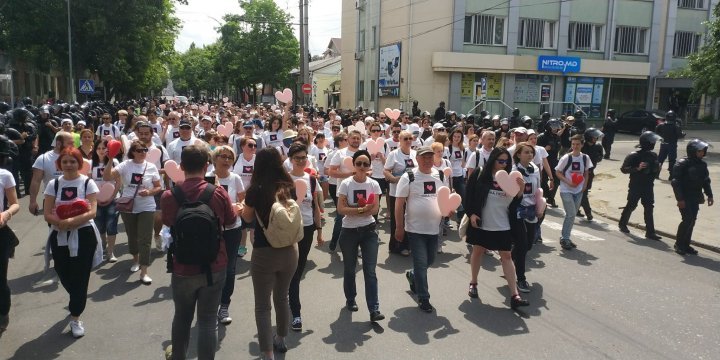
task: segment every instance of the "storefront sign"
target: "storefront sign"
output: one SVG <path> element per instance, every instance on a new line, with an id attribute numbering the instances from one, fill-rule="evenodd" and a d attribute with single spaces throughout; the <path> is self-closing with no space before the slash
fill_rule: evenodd
<path id="1" fill-rule="evenodd" d="M 581 58 L 577 57 L 551 56 L 547 56 L 543 55 L 538 57 L 538 71 L 558 72 L 565 73 L 575 73 L 580 72 L 581 66 Z"/>
<path id="2" fill-rule="evenodd" d="M 401 42 L 380 47 L 379 52 L 379 69 L 378 84 L 379 96 L 384 96 L 395 97 L 399 96 L 400 85 L 401 57 Z"/>
<path id="3" fill-rule="evenodd" d="M 488 99 L 497 99 L 495 100 L 501 99 L 502 95 L 502 74 L 496 73 L 487 73 L 487 95 Z"/>
<path id="4" fill-rule="evenodd" d="M 462 73 L 461 82 L 461 97 L 473 97 L 473 88 L 475 81 L 475 73 Z"/>

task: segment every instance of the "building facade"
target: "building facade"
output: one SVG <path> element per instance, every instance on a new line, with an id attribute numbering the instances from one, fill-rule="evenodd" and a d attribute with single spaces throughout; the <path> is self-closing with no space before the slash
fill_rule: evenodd
<path id="1" fill-rule="evenodd" d="M 546 110 L 556 115 L 581 109 L 592 118 L 601 117 L 609 106 L 622 111 L 641 108 L 676 109 L 683 115 L 698 117 L 705 111 L 717 110 L 717 102 L 702 98 L 693 102 L 689 97 L 692 81 L 667 77 L 670 70 L 685 67 L 687 56 L 697 51 L 706 37 L 705 21 L 712 19 L 712 9 L 719 0 L 581 0 L 550 2 L 543 0 L 512 0 L 500 5 L 484 0 L 384 0 L 343 0 L 342 34 L 345 44 L 343 60 L 343 107 L 362 106 L 373 109 L 409 107 L 413 100 L 418 100 L 422 109 L 432 111 L 439 101 L 446 101 L 448 109 L 464 113 L 483 108 L 492 113 L 508 114 L 515 106 L 525 114 L 536 115 Z"/>

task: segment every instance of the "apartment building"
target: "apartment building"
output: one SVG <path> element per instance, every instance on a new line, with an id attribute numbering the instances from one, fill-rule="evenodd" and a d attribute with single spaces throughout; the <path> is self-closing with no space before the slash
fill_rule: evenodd
<path id="1" fill-rule="evenodd" d="M 418 100 L 422 109 L 433 110 L 439 101 L 445 101 L 450 109 L 465 113 L 473 109 L 484 108 L 494 113 L 507 113 L 517 106 L 523 113 L 535 115 L 545 110 L 557 114 L 580 108 L 591 117 L 600 117 L 609 106 L 621 111 L 640 108 L 667 108 L 678 105 L 682 112 L 690 114 L 690 108 L 717 110 L 717 102 L 702 98 L 693 102 L 689 98 L 692 81 L 667 77 L 670 71 L 685 66 L 687 56 L 697 51 L 706 37 L 705 21 L 712 19 L 712 10 L 719 0 L 577 0 L 559 1 L 535 0 L 511 0 L 503 2 L 482 0 L 343 0 L 342 35 L 344 44 L 341 107 L 363 106 L 370 109 L 409 108 L 414 100 Z"/>

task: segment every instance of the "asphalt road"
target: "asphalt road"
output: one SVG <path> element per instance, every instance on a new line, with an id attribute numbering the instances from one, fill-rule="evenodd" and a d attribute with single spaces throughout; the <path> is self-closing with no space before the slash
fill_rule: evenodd
<path id="1" fill-rule="evenodd" d="M 420 313 L 408 289 L 404 274 L 411 266 L 411 259 L 387 254 L 387 224 L 383 224 L 378 269 L 381 309 L 388 319 L 371 326 L 365 308 L 361 274 L 358 274 L 358 301 L 361 311 L 354 314 L 344 310 L 341 254 L 329 254 L 326 247 L 313 248 L 301 288 L 304 328 L 300 333 L 291 333 L 287 340 L 290 351 L 277 359 L 466 359 L 489 358 L 565 359 L 717 359 L 720 311 L 720 255 L 700 249 L 700 255 L 682 258 L 674 253 L 666 242 L 654 242 L 620 234 L 598 217 L 596 223 L 577 221 L 573 237 L 579 248 L 563 252 L 558 243 L 562 210 L 550 210 L 543 231 L 545 242 L 532 248 L 529 256 L 530 306 L 517 313 L 509 310 L 508 293 L 497 257 L 486 258 L 480 276 L 480 301 L 468 298 L 469 266 L 466 249 L 453 232 L 447 239 L 445 249 L 429 273 L 431 301 L 437 310 L 432 314 Z M 124 234 L 118 236 L 118 264 L 104 264 L 91 275 L 88 306 L 83 316 L 87 336 L 75 341 L 68 332 L 67 293 L 59 286 L 34 286 L 43 273 L 42 249 L 48 230 L 42 219 L 26 213 L 27 198 L 21 200 L 23 211 L 10 222 L 22 240 L 8 274 L 13 295 L 10 328 L 0 340 L 0 359 L 163 359 L 163 348 L 169 344 L 173 305 L 163 257 L 157 256 L 149 272 L 154 284 L 145 287 L 129 269 L 131 262 Z M 259 357 L 248 258 L 238 260 L 237 284 L 230 309 L 234 323 L 219 327 L 220 343 L 216 359 L 248 359 Z M 326 226 L 326 239 L 330 239 L 330 226 Z M 196 358 L 193 345 L 189 357 Z"/>

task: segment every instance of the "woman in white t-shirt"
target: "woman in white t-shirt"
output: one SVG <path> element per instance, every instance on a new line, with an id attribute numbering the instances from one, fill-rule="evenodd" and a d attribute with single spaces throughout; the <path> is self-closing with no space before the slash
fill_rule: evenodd
<path id="1" fill-rule="evenodd" d="M 450 161 L 452 172 L 451 189 L 462 197 L 465 196 L 465 182 L 464 172 L 466 155 L 465 148 L 463 141 L 464 136 L 462 129 L 458 127 L 450 133 L 450 142 L 447 148 L 447 156 Z M 457 223 L 459 224 L 464 214 L 464 210 L 461 204 L 457 210 Z"/>
<path id="2" fill-rule="evenodd" d="M 46 262 L 51 254 L 54 262 L 54 268 L 63 286 L 69 295 L 70 326 L 74 338 L 84 337 L 85 331 L 82 323 L 79 319 L 85 308 L 87 300 L 87 292 L 91 270 L 102 261 L 102 247 L 93 222 L 97 208 L 96 195 L 99 189 L 93 180 L 79 173 L 83 160 L 81 152 L 74 148 L 65 148 L 60 154 L 56 163 L 63 172 L 62 176 L 49 182 L 44 193 L 44 219 L 52 226 L 46 247 Z M 68 214 L 61 207 L 75 208 L 78 204 L 78 210 Z"/>
<path id="3" fill-rule="evenodd" d="M 473 246 L 470 262 L 471 266 L 471 278 L 468 294 L 471 298 L 478 298 L 477 279 L 485 250 L 499 250 L 503 272 L 510 291 L 510 304 L 512 309 L 522 306 L 528 306 L 528 302 L 520 297 L 516 282 L 515 269 L 511 255 L 513 240 L 511 229 L 510 210 L 515 209 L 522 199 L 522 192 L 518 191 L 518 195 L 508 194 L 498 185 L 494 175 L 500 171 L 511 172 L 511 158 L 509 152 L 503 147 L 494 148 L 481 172 L 476 170 L 469 180 L 463 204 L 469 219 L 466 242 Z M 524 189 L 525 184 L 522 179 L 517 179 L 519 189 Z"/>
<path id="4" fill-rule="evenodd" d="M 314 145 L 310 149 L 309 154 L 315 157 L 317 163 L 319 178 L 319 182 L 321 186 L 323 193 L 323 199 L 327 199 L 329 196 L 329 186 L 328 177 L 325 173 L 325 162 L 330 152 L 326 145 L 327 143 L 324 133 L 320 132 L 315 136 Z"/>
<path id="5" fill-rule="evenodd" d="M 239 216 L 234 224 L 225 226 L 223 233 L 223 237 L 226 249 L 226 254 L 234 257 L 229 259 L 226 269 L 226 279 L 221 293 L 220 308 L 218 311 L 218 319 L 221 324 L 229 324 L 232 320 L 229 313 L 229 307 L 234 290 L 235 284 L 236 263 L 234 256 L 238 251 L 243 231 L 241 218 Z M 244 200 L 245 192 L 245 188 L 242 179 L 238 174 L 231 172 L 232 167 L 235 160 L 235 154 L 231 146 L 224 145 L 216 148 L 212 155 L 212 159 L 214 166 L 214 173 L 209 175 L 215 176 L 217 181 L 212 182 L 222 187 L 227 191 L 234 204 L 236 209 L 240 208 L 240 203 Z"/>
<path id="6" fill-rule="evenodd" d="M 263 134 L 263 138 L 265 146 L 277 148 L 283 146 L 283 134 L 286 129 L 286 125 L 283 125 L 284 121 L 281 117 L 273 114 L 268 122 L 267 129 Z"/>
<path id="7" fill-rule="evenodd" d="M 288 153 L 288 158 L 291 159 L 293 168 L 289 173 L 293 181 L 297 182 L 300 178 L 305 184 L 305 194 L 297 194 L 297 185 L 295 188 L 295 194 L 296 201 L 299 205 L 302 216 L 303 232 L 303 238 L 298 244 L 298 250 L 299 254 L 297 267 L 294 275 L 291 281 L 289 291 L 289 302 L 292 315 L 291 329 L 295 331 L 302 331 L 302 326 L 300 296 L 300 281 L 303 275 L 308 256 L 313 242 L 313 234 L 317 233 L 317 245 L 322 247 L 323 243 L 319 197 L 321 190 L 317 184 L 317 180 L 304 171 L 305 169 L 308 154 L 306 145 L 296 142 L 290 146 Z"/>
<path id="8" fill-rule="evenodd" d="M 379 311 L 378 288 L 377 279 L 375 270 L 377 261 L 379 242 L 374 216 L 379 211 L 379 203 L 377 198 L 381 190 L 379 184 L 374 180 L 366 175 L 371 166 L 371 155 L 365 150 L 358 150 L 353 156 L 354 172 L 353 176 L 343 179 L 337 189 L 338 200 L 337 211 L 343 216 L 342 227 L 339 237 L 339 244 L 343 254 L 344 274 L 344 292 L 346 299 L 346 308 L 351 312 L 359 311 L 355 298 L 357 293 L 355 280 L 358 248 L 361 250 L 363 257 L 362 261 L 367 307 L 370 313 L 370 320 L 373 322 L 382 320 L 386 317 Z M 375 198 L 372 203 L 367 202 L 372 193 Z"/>
<path id="9" fill-rule="evenodd" d="M 521 189 L 522 195 L 522 200 L 518 207 L 516 219 L 517 228 L 514 245 L 512 249 L 512 257 L 516 272 L 517 278 L 517 284 L 519 291 L 526 293 L 530 292 L 530 288 L 525 275 L 526 256 L 535 241 L 535 235 L 538 222 L 538 218 L 536 208 L 537 207 L 535 194 L 540 187 L 540 169 L 533 163 L 533 159 L 536 155 L 534 146 L 527 142 L 518 143 L 513 158 L 513 170 L 519 171 L 523 176 L 526 185 Z"/>
<path id="10" fill-rule="evenodd" d="M 0 237 L 0 337 L 7 328 L 9 323 L 9 316 L 11 292 L 7 280 L 7 274 L 9 259 L 14 251 L 14 245 L 9 243 L 11 237 L 4 235 Z M 5 169 L 0 168 L 0 234 L 11 231 L 8 226 L 8 221 L 19 211 L 19 207 L 16 190 L 16 184 L 11 173 Z M 4 166 L 6 161 L 9 157 L 9 142 L 6 138 L 0 145 L 0 166 Z M 7 199 L 7 208 L 3 208 L 4 200 Z"/>
<path id="11" fill-rule="evenodd" d="M 121 182 L 113 181 L 109 181 L 114 187 L 114 192 L 110 199 L 103 202 L 98 200 L 97 213 L 96 212 L 95 222 L 101 237 L 107 256 L 108 261 L 112 263 L 117 262 L 114 252 L 116 236 L 118 232 L 117 228 L 119 215 L 115 207 L 115 200 L 120 189 Z M 107 156 L 107 139 L 95 141 L 95 150 L 92 155 L 91 174 L 91 178 L 95 181 L 100 189 L 105 182 L 103 176 L 106 164 L 110 160 Z M 112 160 L 114 167 L 119 164 L 118 159 L 122 159 L 122 154 L 118 153 Z"/>
<path id="12" fill-rule="evenodd" d="M 411 133 L 406 131 L 401 131 L 398 138 L 400 142 L 398 148 L 391 151 L 387 157 L 384 167 L 384 175 L 389 184 L 389 191 L 388 196 L 390 201 L 388 210 L 390 217 L 390 231 L 389 250 L 391 253 L 400 254 L 404 256 L 409 256 L 409 248 L 407 242 L 398 242 L 394 237 L 396 222 L 394 213 L 395 195 L 397 183 L 402 175 L 409 169 L 416 167 L 416 151 L 411 149 L 411 145 L 413 141 L 413 137 Z"/>
<path id="13" fill-rule="evenodd" d="M 133 258 L 133 264 L 130 269 L 131 273 L 140 270 L 140 280 L 147 285 L 151 284 L 152 280 L 146 273 L 150 264 L 150 251 L 154 227 L 154 215 L 156 208 L 154 196 L 162 190 L 160 182 L 160 175 L 155 165 L 145 160 L 149 149 L 139 141 L 132 141 L 127 155 L 128 160 L 122 162 L 116 168 L 111 162 L 107 163 L 103 178 L 106 181 L 114 180 L 123 184 L 122 197 L 134 198 L 132 212 L 121 212 L 127 235 L 129 251 Z"/>
<path id="14" fill-rule="evenodd" d="M 232 172 L 236 174 L 241 178 L 244 190 L 249 189 L 255 166 L 255 162 L 257 147 L 257 143 L 255 139 L 250 137 L 244 137 L 240 139 L 239 145 L 242 153 L 238 155 Z M 248 238 L 252 239 L 255 226 L 255 221 L 249 222 L 251 223 L 244 222 L 242 236 L 238 249 L 237 254 L 238 257 L 244 257 L 247 253 L 247 240 Z"/>

